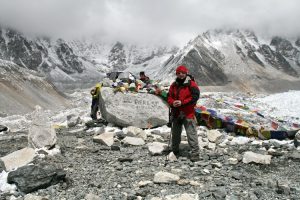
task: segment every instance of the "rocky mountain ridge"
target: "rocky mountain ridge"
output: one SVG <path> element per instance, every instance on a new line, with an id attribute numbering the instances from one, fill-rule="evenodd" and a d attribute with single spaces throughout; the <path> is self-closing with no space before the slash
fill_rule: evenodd
<path id="1" fill-rule="evenodd" d="M 33 70 L 48 78 L 49 81 L 61 89 L 70 87 L 71 89 L 73 84 L 78 86 L 77 82 L 86 83 L 86 77 L 88 74 L 90 84 L 99 79 L 99 76 L 103 76 L 90 61 L 75 54 L 68 44 L 63 39 L 53 40 L 49 38 L 31 38 L 11 29 L 0 29 L 0 59 L 12 62 L 21 67 Z"/>
<path id="2" fill-rule="evenodd" d="M 173 47 L 157 46 L 140 46 L 118 42 L 112 44 L 102 43 L 97 41 L 79 40 L 70 40 L 56 39 L 44 37 L 30 37 L 14 30 L 1 28 L 0 31 L 0 59 L 12 62 L 21 67 L 30 69 L 38 72 L 47 77 L 50 82 L 60 89 L 69 89 L 89 87 L 104 77 L 106 72 L 115 71 L 122 71 L 127 69 L 144 68 L 151 64 L 147 62 L 157 59 L 160 64 L 164 54 L 176 53 L 177 49 Z"/>
<path id="3" fill-rule="evenodd" d="M 232 87 L 234 84 L 239 90 L 260 91 L 276 91 L 276 88 L 270 88 L 269 85 L 273 82 L 280 87 L 277 89 L 296 89 L 290 88 L 293 84 L 299 87 L 300 63 L 299 39 L 295 41 L 291 41 L 280 37 L 272 37 L 269 43 L 266 39 L 257 37 L 254 32 L 237 30 L 231 31 L 216 30 L 214 31 L 209 31 L 200 35 L 190 42 L 176 54 L 171 56 L 163 65 L 157 74 L 160 79 L 169 79 L 174 76 L 174 71 L 177 66 L 182 64 L 189 66 L 190 73 L 194 75 L 197 82 L 203 86 L 223 86 Z"/>
<path id="4" fill-rule="evenodd" d="M 187 65 L 199 84 L 203 86 L 224 86 L 230 88 L 234 87 L 243 91 L 276 91 L 276 87 L 280 89 L 295 89 L 294 85 L 299 86 L 300 62 L 300 39 L 290 40 L 278 36 L 266 39 L 258 36 L 252 31 L 244 30 L 218 30 L 208 31 L 196 37 L 180 50 L 176 47 L 166 46 L 140 46 L 118 42 L 111 44 L 103 43 L 95 41 L 81 40 L 66 41 L 62 39 L 54 40 L 47 38 L 37 38 L 31 39 L 15 31 L 7 29 L 0 29 L 0 59 L 13 62 L 21 67 L 37 71 L 45 75 L 58 89 L 85 87 L 89 87 L 101 79 L 109 71 L 130 71 L 136 74 L 140 71 L 146 71 L 151 78 L 169 82 L 173 81 L 175 68 L 182 64 Z M 270 89 L 269 85 L 277 85 Z"/>
<path id="5" fill-rule="evenodd" d="M 4 115 L 12 113 L 22 113 L 30 111 L 34 108 L 34 105 L 47 105 L 46 108 L 55 107 L 55 103 L 48 99 L 49 97 L 41 98 L 42 91 L 49 91 L 56 93 L 52 99 L 56 99 L 62 93 L 70 90 L 93 87 L 96 82 L 100 82 L 107 72 L 112 71 L 122 71 L 126 69 L 132 71 L 136 70 L 136 74 L 143 68 L 153 63 L 149 61 L 156 60 L 158 64 L 164 57 L 160 56 L 167 52 L 174 52 L 174 49 L 162 47 L 155 47 L 151 48 L 125 44 L 118 42 L 114 44 L 104 44 L 99 42 L 79 41 L 68 41 L 61 39 L 57 39 L 42 37 L 30 37 L 11 29 L 0 28 L 0 60 L 1 66 L 0 81 L 2 91 L 1 98 Z M 14 85 L 18 85 L 17 91 L 26 91 L 29 93 L 16 92 Z M 26 99 L 30 93 L 32 95 L 31 102 Z M 60 98 L 64 99 L 63 94 Z M 24 99 L 21 95 L 25 95 Z M 32 78 L 28 79 L 29 75 Z M 34 90 L 36 94 L 32 93 Z"/>
<path id="6" fill-rule="evenodd" d="M 52 84 L 44 77 L 35 71 L 29 69 L 23 68 L 10 61 L 5 61 L 0 59 L 0 117 L 4 117 L 8 115 L 14 114 L 27 113 L 34 110 L 35 106 L 39 105 L 45 108 L 54 110 L 63 108 L 68 106 L 68 100 L 66 97 L 66 95 L 58 91 L 56 87 Z"/>
<path id="7" fill-rule="evenodd" d="M 86 58 L 92 61 L 96 65 L 106 72 L 115 71 L 129 71 L 133 72 L 137 74 L 139 70 L 143 70 L 152 71 L 151 68 L 153 68 L 153 63 L 161 64 L 166 59 L 165 56 L 169 57 L 171 55 L 178 51 L 178 47 L 172 46 L 139 45 L 133 44 L 123 43 L 118 41 L 112 44 L 107 44 L 95 41 L 83 41 L 77 40 L 75 41 L 69 41 L 68 44 L 73 49 L 76 54 Z"/>

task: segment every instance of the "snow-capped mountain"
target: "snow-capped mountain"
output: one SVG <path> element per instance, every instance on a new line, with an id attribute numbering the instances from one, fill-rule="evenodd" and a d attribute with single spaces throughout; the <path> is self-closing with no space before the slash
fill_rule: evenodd
<path id="1" fill-rule="evenodd" d="M 61 39 L 55 40 L 51 38 L 33 37 L 26 36 L 19 32 L 9 29 L 0 29 L 0 59 L 1 63 L 0 84 L 1 96 L 0 94 L 1 106 L 1 111 L 5 113 L 22 113 L 27 112 L 33 109 L 35 105 L 40 105 L 45 108 L 56 107 L 64 103 L 65 98 L 60 91 L 64 91 L 72 89 L 92 87 L 104 77 L 107 72 L 112 71 L 128 70 L 138 74 L 139 71 L 144 70 L 148 67 L 154 72 L 168 56 L 176 52 L 176 48 L 138 46 L 126 44 L 119 42 L 112 44 L 104 44 L 99 42 L 83 40 L 72 41 L 68 41 Z M 56 105 L 54 100 L 58 101 Z M 156 65 L 155 69 L 151 68 Z M 16 89 L 15 85 L 19 86 Z"/>
<path id="2" fill-rule="evenodd" d="M 300 39 L 293 41 L 279 37 L 275 37 L 268 40 L 260 38 L 250 31 L 242 31 L 238 30 L 232 31 L 214 30 L 216 31 L 209 31 L 200 35 L 190 42 L 176 54 L 171 56 L 163 65 L 156 75 L 157 78 L 164 80 L 169 80 L 175 76 L 174 72 L 176 67 L 182 64 L 188 66 L 192 75 L 194 75 L 199 85 L 206 86 L 224 86 L 252 91 L 277 91 L 289 89 L 296 89 L 300 87 L 300 52 L 299 44 Z"/>
<path id="3" fill-rule="evenodd" d="M 300 88 L 300 38 L 292 40 L 280 37 L 266 38 L 256 36 L 254 32 L 243 30 L 235 30 L 227 31 L 221 30 L 209 31 L 198 36 L 181 49 L 173 46 L 139 45 L 117 42 L 110 44 L 92 40 L 75 40 L 69 41 L 61 39 L 55 40 L 50 38 L 34 37 L 29 37 L 11 29 L 0 29 L 0 44 L 1 74 L 1 82 L 7 79 L 7 74 L 13 77 L 14 72 L 18 74 L 19 91 L 26 91 L 38 86 L 39 82 L 32 81 L 43 77 L 43 84 L 53 85 L 52 91 L 59 90 L 91 87 L 97 82 L 102 80 L 106 73 L 112 71 L 130 71 L 137 75 L 139 71 L 145 71 L 150 78 L 170 83 L 175 77 L 175 70 L 178 65 L 186 65 L 200 86 L 214 87 L 220 90 L 241 91 L 258 91 L 277 92 Z M 13 79 L 9 79 L 10 83 L 6 85 L 2 85 L 1 90 L 6 87 L 11 86 L 14 92 Z M 27 79 L 28 74 L 32 74 L 33 79 Z M 26 83 L 22 83 L 22 76 Z"/>
<path id="4" fill-rule="evenodd" d="M 130 71 L 137 74 L 143 70 L 154 73 L 169 56 L 178 51 L 176 47 L 157 46 L 153 45 L 149 46 L 140 46 L 118 42 L 110 44 L 96 41 L 82 40 L 73 40 L 69 41 L 61 39 L 55 40 L 51 38 L 39 37 L 28 37 L 19 32 L 9 29 L 0 29 L 0 59 L 12 62 L 21 67 L 33 70 L 43 75 L 60 90 L 91 87 L 102 79 L 108 71 Z"/>
<path id="5" fill-rule="evenodd" d="M 96 66 L 101 69 L 105 72 L 116 71 L 129 71 L 137 75 L 140 71 L 147 71 L 147 74 L 154 75 L 158 69 L 159 70 L 165 60 L 178 51 L 178 47 L 172 46 L 141 45 L 137 45 L 118 42 L 111 44 L 103 43 L 94 41 L 82 40 L 78 40 L 74 41 L 69 41 L 68 44 L 73 50 L 75 54 L 85 58 L 89 60 Z"/>
<path id="6" fill-rule="evenodd" d="M 42 74 L 52 83 L 57 87 L 61 89 L 68 88 L 76 88 L 85 85 L 90 85 L 98 81 L 103 77 L 103 73 L 92 63 L 88 60 L 75 54 L 65 41 L 61 39 L 56 40 L 52 40 L 48 38 L 31 38 L 11 29 L 0 29 L 0 59 L 12 62 L 21 67 L 33 70 Z"/>

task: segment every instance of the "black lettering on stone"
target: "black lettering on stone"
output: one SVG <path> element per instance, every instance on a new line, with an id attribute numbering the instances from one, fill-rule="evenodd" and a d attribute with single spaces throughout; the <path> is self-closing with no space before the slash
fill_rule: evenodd
<path id="1" fill-rule="evenodd" d="M 137 99 L 136 98 L 134 103 L 137 105 L 141 105 L 142 104 L 142 100 Z"/>
<path id="2" fill-rule="evenodd" d="M 124 98 L 123 101 L 123 103 L 130 103 L 131 105 L 132 101 L 130 98 Z"/>

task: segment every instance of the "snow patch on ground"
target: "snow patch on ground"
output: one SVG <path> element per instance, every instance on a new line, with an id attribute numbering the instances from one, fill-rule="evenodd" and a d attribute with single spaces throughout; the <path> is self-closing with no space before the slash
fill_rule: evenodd
<path id="1" fill-rule="evenodd" d="M 8 184 L 7 181 L 8 172 L 7 172 L 3 170 L 0 174 L 0 193 L 14 193 L 12 192 L 16 191 L 16 186 L 13 184 Z"/>

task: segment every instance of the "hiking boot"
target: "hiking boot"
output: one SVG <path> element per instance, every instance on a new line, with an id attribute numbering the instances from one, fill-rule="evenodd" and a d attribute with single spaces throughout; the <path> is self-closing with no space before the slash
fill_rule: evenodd
<path id="1" fill-rule="evenodd" d="M 200 161 L 200 159 L 199 154 L 191 154 L 190 159 L 193 163 L 194 162 Z"/>

